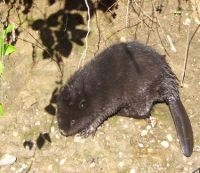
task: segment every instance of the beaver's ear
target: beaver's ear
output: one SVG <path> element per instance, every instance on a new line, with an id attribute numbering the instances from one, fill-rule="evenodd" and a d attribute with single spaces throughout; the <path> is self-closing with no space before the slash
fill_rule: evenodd
<path id="1" fill-rule="evenodd" d="M 64 101 L 68 101 L 70 97 L 70 89 L 68 85 L 64 85 L 66 86 L 61 87 L 58 95 L 58 98 L 64 100 Z"/>

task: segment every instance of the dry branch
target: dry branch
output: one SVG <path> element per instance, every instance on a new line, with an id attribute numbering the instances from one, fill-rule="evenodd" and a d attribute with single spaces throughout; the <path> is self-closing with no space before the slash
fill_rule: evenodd
<path id="1" fill-rule="evenodd" d="M 90 31 L 90 22 L 91 18 L 90 13 L 90 8 L 88 4 L 88 2 L 89 1 L 85 0 L 85 2 L 87 9 L 88 16 L 87 25 L 87 33 L 85 39 L 85 48 L 79 61 L 78 67 L 79 69 L 81 65 L 86 56 L 86 55 L 88 48 L 88 38 Z"/>
<path id="2" fill-rule="evenodd" d="M 187 64 L 189 52 L 189 50 L 191 42 L 193 39 L 196 33 L 200 27 L 200 23 L 196 28 L 192 35 L 190 39 L 189 40 L 190 26 L 189 24 L 188 29 L 187 42 L 185 54 L 184 64 L 182 76 L 181 81 L 181 87 L 182 87 L 184 82 L 186 71 Z"/>

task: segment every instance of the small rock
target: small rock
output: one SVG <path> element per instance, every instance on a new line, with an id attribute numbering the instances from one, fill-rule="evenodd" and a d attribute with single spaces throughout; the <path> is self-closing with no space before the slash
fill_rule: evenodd
<path id="1" fill-rule="evenodd" d="M 142 136 L 146 136 L 148 133 L 148 131 L 146 130 L 142 130 L 141 135 Z"/>
<path id="2" fill-rule="evenodd" d="M 184 167 L 183 171 L 184 169 L 184 172 L 189 172 L 189 168 L 188 167 Z"/>
<path id="3" fill-rule="evenodd" d="M 35 124 L 35 126 L 40 126 L 40 121 L 36 121 Z"/>
<path id="4" fill-rule="evenodd" d="M 144 146 L 144 144 L 140 143 L 138 143 L 138 146 L 141 148 L 145 147 Z"/>
<path id="5" fill-rule="evenodd" d="M 16 173 L 22 173 L 27 169 L 28 165 L 24 164 L 22 164 L 20 168 L 17 170 L 16 169 Z"/>
<path id="6" fill-rule="evenodd" d="M 95 166 L 95 162 L 93 162 L 90 164 L 90 168 L 96 167 Z"/>
<path id="7" fill-rule="evenodd" d="M 10 169 L 12 172 L 16 172 L 16 168 L 15 167 L 11 167 Z"/>
<path id="8" fill-rule="evenodd" d="M 191 23 L 191 19 L 190 18 L 186 18 L 184 22 L 183 20 L 183 24 L 187 26 L 189 26 Z"/>
<path id="9" fill-rule="evenodd" d="M 39 116 L 39 110 L 37 108 L 35 112 L 37 116 L 38 114 Z"/>
<path id="10" fill-rule="evenodd" d="M 56 132 L 55 137 L 56 139 L 60 139 L 60 134 L 57 134 Z"/>
<path id="11" fill-rule="evenodd" d="M 122 126 L 126 129 L 130 127 L 126 124 L 125 124 Z"/>
<path id="12" fill-rule="evenodd" d="M 162 141 L 161 144 L 164 148 L 168 148 L 169 146 L 169 142 L 167 141 Z"/>
<path id="13" fill-rule="evenodd" d="M 130 173 L 136 173 L 136 171 L 133 167 L 130 171 Z"/>
<path id="14" fill-rule="evenodd" d="M 151 125 L 147 125 L 146 128 L 148 130 L 149 130 L 153 127 Z"/>
<path id="15" fill-rule="evenodd" d="M 119 152 L 118 154 L 120 158 L 121 157 L 123 156 L 123 152 Z"/>
<path id="16" fill-rule="evenodd" d="M 53 125 L 51 128 L 51 133 L 54 133 L 55 131 L 55 127 Z"/>
<path id="17" fill-rule="evenodd" d="M 13 132 L 13 136 L 16 137 L 18 136 L 18 132 Z"/>
<path id="18" fill-rule="evenodd" d="M 124 162 L 122 161 L 121 163 L 120 161 L 118 165 L 121 169 L 124 165 Z"/>
<path id="19" fill-rule="evenodd" d="M 13 164 L 16 160 L 17 158 L 15 156 L 8 154 L 6 154 L 2 156 L 0 160 L 0 166 L 9 165 Z"/>
<path id="20" fill-rule="evenodd" d="M 168 134 L 166 137 L 169 142 L 172 142 L 173 140 L 172 136 L 170 135 L 172 134 Z"/>
<path id="21" fill-rule="evenodd" d="M 122 42 L 126 42 L 127 39 L 125 37 L 121 37 L 120 40 Z"/>
<path id="22" fill-rule="evenodd" d="M 48 171 L 51 171 L 52 173 L 53 169 L 53 164 L 50 164 L 48 167 Z"/>
<path id="23" fill-rule="evenodd" d="M 59 165 L 64 165 L 64 164 L 66 161 L 66 159 L 61 159 L 59 163 L 61 164 Z"/>
<path id="24" fill-rule="evenodd" d="M 22 127 L 23 131 L 27 131 L 27 127 L 25 126 Z"/>
<path id="25" fill-rule="evenodd" d="M 150 117 L 151 126 L 154 127 L 157 125 L 157 121 L 156 118 L 152 117 Z"/>
<path id="26" fill-rule="evenodd" d="M 183 83 L 182 87 L 185 88 L 189 88 L 189 85 L 187 83 Z"/>
<path id="27" fill-rule="evenodd" d="M 195 22 L 199 25 L 200 25 L 200 21 L 196 16 L 195 18 Z"/>
<path id="28" fill-rule="evenodd" d="M 81 136 L 77 135 L 75 135 L 74 138 L 74 142 L 79 143 L 85 143 L 86 138 L 82 138 Z"/>

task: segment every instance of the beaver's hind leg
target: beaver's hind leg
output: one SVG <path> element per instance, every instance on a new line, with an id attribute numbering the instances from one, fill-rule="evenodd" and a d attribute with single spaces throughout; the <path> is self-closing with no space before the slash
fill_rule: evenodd
<path id="1" fill-rule="evenodd" d="M 153 101 L 150 102 L 136 103 L 132 105 L 128 106 L 125 106 L 121 108 L 119 112 L 118 112 L 120 116 L 131 117 L 138 119 L 143 119 L 148 118 L 150 117 L 150 113 L 153 105 Z"/>

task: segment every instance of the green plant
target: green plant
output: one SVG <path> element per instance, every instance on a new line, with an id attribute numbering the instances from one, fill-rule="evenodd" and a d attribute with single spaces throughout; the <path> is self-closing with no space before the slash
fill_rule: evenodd
<path id="1" fill-rule="evenodd" d="M 0 63 L 0 84 L 2 87 L 2 76 L 4 69 L 4 57 L 7 56 L 12 53 L 16 51 L 16 50 L 15 46 L 11 45 L 12 44 L 7 43 L 7 40 L 6 42 L 9 33 L 11 33 L 14 28 L 14 25 L 10 24 L 4 29 L 2 29 L 0 36 L 0 54 L 1 58 Z M 2 102 L 3 102 L 3 91 L 1 87 L 1 93 L 0 110 L 0 115 L 1 117 L 4 113 Z"/>

